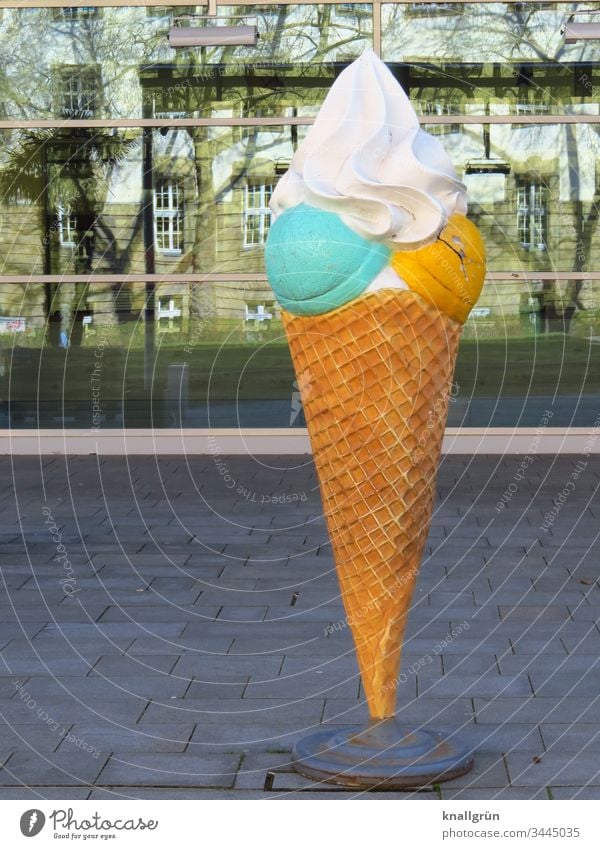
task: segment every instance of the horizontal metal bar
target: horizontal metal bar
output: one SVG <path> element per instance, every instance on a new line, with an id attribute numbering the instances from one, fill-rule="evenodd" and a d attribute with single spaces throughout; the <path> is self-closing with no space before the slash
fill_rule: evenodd
<path id="1" fill-rule="evenodd" d="M 267 283 L 268 279 L 265 273 L 233 273 L 177 274 L 107 274 L 103 273 L 82 275 L 0 275 L 0 284 L 21 284 L 54 282 L 75 284 L 76 283 L 125 283 L 129 282 L 180 283 L 245 282 Z M 600 279 L 600 271 L 590 272 L 557 272 L 523 271 L 516 272 L 504 271 L 496 271 L 486 273 L 486 280 L 510 282 L 516 280 L 530 281 L 547 280 L 579 280 L 583 281 Z"/>
<path id="2" fill-rule="evenodd" d="M 152 282 L 156 283 L 167 282 L 187 283 L 253 281 L 262 282 L 267 280 L 266 274 L 262 273 L 253 274 L 249 273 L 239 273 L 225 274 L 221 273 L 157 274 L 109 274 L 105 273 L 91 274 L 85 275 L 62 275 L 58 274 L 42 275 L 0 275 L 0 283 L 12 283 L 16 284 L 53 282 L 70 283 L 99 283 Z"/>
<path id="3" fill-rule="evenodd" d="M 551 114 L 530 116 L 526 115 L 461 115 L 427 116 L 419 116 L 420 123 L 425 125 L 442 124 L 461 124 L 465 125 L 476 124 L 511 124 L 528 125 L 549 124 L 591 124 L 600 123 L 600 115 Z"/>
<path id="4" fill-rule="evenodd" d="M 0 455 L 70 455 L 95 453 L 109 455 L 183 455 L 214 454 L 216 444 L 220 454 L 241 455 L 310 454 L 311 450 L 307 432 L 304 428 L 278 428 L 206 429 L 199 428 L 167 429 L 140 428 L 95 430 L 78 428 L 70 429 L 0 430 Z M 442 451 L 445 454 L 470 454 L 519 455 L 531 451 L 532 438 L 536 437 L 536 454 L 563 454 L 600 453 L 600 440 L 594 439 L 595 431 L 590 428 L 544 428 L 541 434 L 539 428 L 446 428 Z"/>
<path id="5" fill-rule="evenodd" d="M 116 8 L 141 7 L 169 7 L 176 8 L 185 4 L 180 2 L 167 4 L 162 0 L 114 0 L 95 0 L 91 3 L 66 0 L 70 8 L 79 7 L 97 7 L 101 8 L 112 7 Z M 12 0 L 0 0 L 0 8 L 65 8 L 65 0 L 27 0 L 19 5 Z M 260 0 L 260 4 L 253 0 L 239 0 L 227 2 L 223 0 L 217 0 L 217 8 L 229 8 L 233 6 L 246 5 L 274 6 L 285 5 L 297 6 L 299 4 L 278 0 Z M 303 0 L 302 5 L 337 5 L 340 0 Z M 191 3 L 195 7 L 208 7 L 208 3 Z M 483 2 L 497 2 L 497 0 L 479 0 Z M 460 4 L 466 0 L 454 0 Z M 558 0 L 558 2 L 568 2 L 568 0 Z M 411 0 L 404 0 L 408 3 L 412 4 Z"/>
<path id="6" fill-rule="evenodd" d="M 210 273 L 204 274 L 45 274 L 0 274 L 0 283 L 269 283 L 267 275 L 261 272 L 254 274 L 228 272 L 224 273 Z M 600 271 L 487 271 L 486 280 L 570 280 L 600 280 Z"/>
<path id="7" fill-rule="evenodd" d="M 162 127 L 177 128 L 210 126 L 266 126 L 264 127 L 299 125 L 310 125 L 314 122 L 314 118 L 282 117 L 265 120 L 261 118 L 182 118 L 178 119 L 158 118 L 113 119 L 55 120 L 51 119 L 15 121 L 0 120 L 0 129 L 41 129 L 54 128 L 58 129 L 81 128 L 95 128 L 102 129 L 113 128 Z"/>
<path id="8" fill-rule="evenodd" d="M 176 274 L 107 274 L 103 273 L 82 275 L 0 275 L 0 284 L 21 284 L 55 282 L 60 283 L 109 283 L 113 284 L 133 282 L 174 283 L 254 282 L 259 283 L 268 283 L 267 275 L 263 273 L 234 273 Z M 486 280 L 491 281 L 508 282 L 518 280 L 526 281 L 553 280 L 579 280 L 583 281 L 600 280 L 600 271 L 592 272 L 556 272 L 522 271 L 517 272 L 503 271 L 496 271 L 486 273 Z"/>
<path id="9" fill-rule="evenodd" d="M 486 280 L 580 280 L 584 281 L 589 280 L 600 279 L 600 271 L 594 272 L 581 272 L 569 271 L 555 272 L 525 271 L 511 272 L 491 271 L 486 273 Z"/>
<path id="10" fill-rule="evenodd" d="M 76 2 L 70 1 L 70 7 L 144 7 L 148 6 L 155 7 L 176 6 L 185 4 L 167 4 L 162 0 L 120 0 L 96 0 L 92 3 L 83 2 Z M 65 7 L 65 0 L 28 0 L 21 4 L 17 4 L 12 0 L 0 0 L 0 8 L 56 8 Z M 221 8 L 226 7 L 250 5 L 273 6 L 286 5 L 297 6 L 299 3 L 286 2 L 286 0 L 260 0 L 260 4 L 253 0 L 238 0 L 234 3 L 223 0 L 217 0 L 217 7 Z M 338 5 L 340 0 L 303 0 L 301 5 Z M 393 2 L 383 3 L 381 5 L 414 5 L 414 0 L 393 0 Z M 454 5 L 474 5 L 473 0 L 449 0 Z M 528 5 L 542 5 L 548 0 L 527 0 Z M 498 0 L 477 0 L 477 4 L 497 4 Z M 560 5 L 571 4 L 571 0 L 553 0 Z M 194 3 L 193 5 L 200 7 L 207 6 L 207 3 Z M 428 2 L 423 2 L 419 5 L 427 6 Z M 361 3 L 356 5 L 366 5 Z"/>
<path id="11" fill-rule="evenodd" d="M 67 121 L 50 119 L 36 120 L 0 120 L 0 129 L 44 129 L 95 128 L 99 129 L 118 128 L 167 127 L 173 129 L 177 128 L 200 127 L 255 126 L 269 128 L 281 126 L 311 126 L 315 119 L 310 117 L 236 118 L 223 118 L 187 118 L 171 119 L 167 118 L 89 119 Z M 440 116 L 419 116 L 420 124 L 425 126 L 434 125 L 457 124 L 466 126 L 475 125 L 521 125 L 600 124 L 600 115 L 558 115 L 526 116 L 520 115 L 504 116 L 468 115 L 459 114 Z"/>

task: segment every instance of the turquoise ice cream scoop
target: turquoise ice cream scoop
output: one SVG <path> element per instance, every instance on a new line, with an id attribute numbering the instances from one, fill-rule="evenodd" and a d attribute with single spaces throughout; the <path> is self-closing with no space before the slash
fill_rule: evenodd
<path id="1" fill-rule="evenodd" d="M 270 229 L 265 249 L 266 273 L 280 305 L 294 315 L 316 315 L 342 306 L 362 293 L 389 261 L 391 252 L 385 245 L 367 240 L 347 227 L 338 215 L 304 204 L 300 204 L 285 211 L 275 220 Z"/>

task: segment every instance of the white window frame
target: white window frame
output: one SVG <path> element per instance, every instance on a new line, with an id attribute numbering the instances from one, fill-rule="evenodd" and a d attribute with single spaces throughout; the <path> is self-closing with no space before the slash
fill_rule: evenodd
<path id="1" fill-rule="evenodd" d="M 419 110 L 419 114 L 424 117 L 429 117 L 448 116 L 460 114 L 460 110 L 455 103 L 451 102 L 447 103 L 436 101 L 429 101 L 425 100 L 418 104 Z M 428 135 L 443 135 L 463 132 L 463 126 L 459 123 L 454 124 L 431 124 L 426 127 Z"/>
<path id="2" fill-rule="evenodd" d="M 101 15 L 101 7 L 85 6 L 76 6 L 74 7 L 60 7 L 54 10 L 54 14 L 56 18 L 61 19 L 68 22 L 72 21 L 87 20 L 92 19 Z"/>
<path id="3" fill-rule="evenodd" d="M 171 178 L 164 178 L 157 181 L 154 188 L 153 197 L 154 241 L 157 252 L 166 256 L 179 256 L 183 253 L 184 235 L 184 197 L 182 184 Z M 159 233 L 158 223 L 160 218 L 164 223 L 162 231 Z M 162 203 L 162 198 L 166 198 L 166 205 Z"/>
<path id="4" fill-rule="evenodd" d="M 521 248 L 531 251 L 546 251 L 547 206 L 546 202 L 547 190 L 546 186 L 538 180 L 521 181 L 517 186 L 517 234 Z"/>
<path id="5" fill-rule="evenodd" d="M 243 248 L 255 248 L 265 244 L 271 223 L 272 215 L 269 203 L 275 187 L 275 180 L 268 182 L 254 182 L 246 183 L 244 191 L 243 232 Z M 251 203 L 251 200 L 258 198 L 258 204 Z M 258 227 L 253 226 L 258 222 Z"/>
<path id="6" fill-rule="evenodd" d="M 550 113 L 550 104 L 541 101 L 533 102 L 521 102 L 516 104 L 516 115 L 545 115 Z"/>
<path id="7" fill-rule="evenodd" d="M 60 69 L 60 89 L 59 94 L 61 111 L 64 115 L 90 119 L 94 117 L 95 105 L 98 94 L 98 80 L 94 69 L 86 66 L 67 66 Z"/>
<path id="8" fill-rule="evenodd" d="M 77 243 L 76 239 L 77 227 L 77 215 L 61 204 L 58 204 L 56 213 L 57 221 L 59 244 L 62 247 L 75 248 Z"/>
<path id="9" fill-rule="evenodd" d="M 180 330 L 183 314 L 183 300 L 182 296 L 168 294 L 157 296 L 157 330 L 160 332 L 168 332 Z"/>

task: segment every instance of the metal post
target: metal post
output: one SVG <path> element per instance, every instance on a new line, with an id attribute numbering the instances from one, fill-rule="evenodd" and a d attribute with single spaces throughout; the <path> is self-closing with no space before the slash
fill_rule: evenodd
<path id="1" fill-rule="evenodd" d="M 143 174 L 142 178 L 143 230 L 145 265 L 145 274 L 155 274 L 154 227 L 153 192 L 153 129 L 145 126 L 142 131 L 143 145 Z M 144 336 L 144 389 L 149 390 L 151 386 L 154 367 L 155 341 L 155 287 L 153 282 L 145 282 Z"/>

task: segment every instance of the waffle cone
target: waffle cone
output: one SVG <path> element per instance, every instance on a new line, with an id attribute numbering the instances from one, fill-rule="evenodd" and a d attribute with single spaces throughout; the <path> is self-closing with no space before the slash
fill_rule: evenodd
<path id="1" fill-rule="evenodd" d="M 360 296 L 343 307 L 321 315 L 305 317 L 282 313 L 301 393 L 344 605 L 355 644 L 360 672 L 371 716 L 377 719 L 394 715 L 403 634 L 432 513 L 436 476 L 447 413 L 448 400 L 461 327 L 411 290 L 384 289 Z"/>

